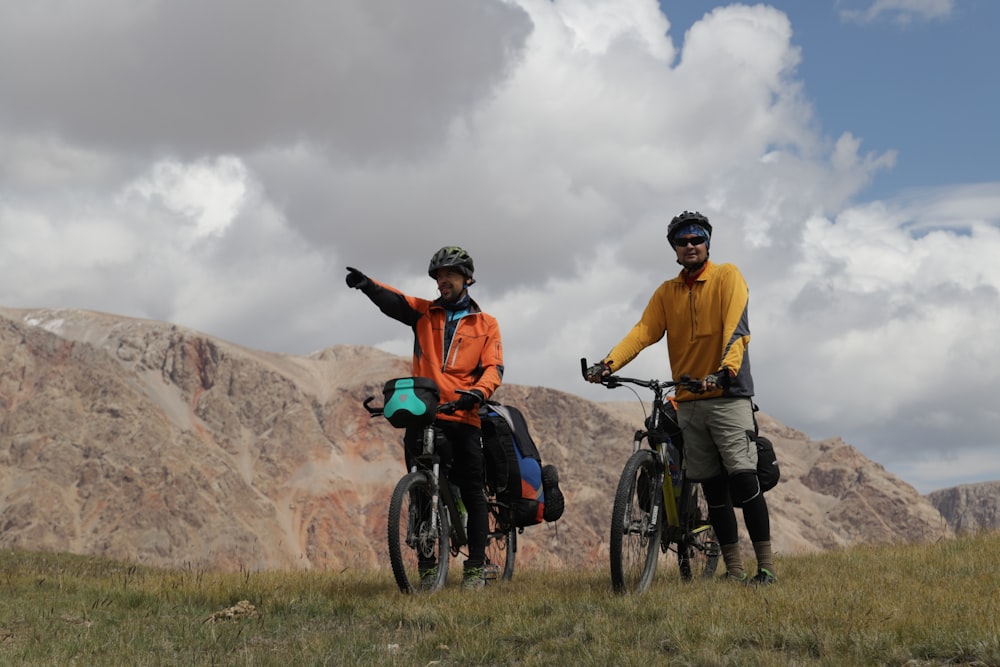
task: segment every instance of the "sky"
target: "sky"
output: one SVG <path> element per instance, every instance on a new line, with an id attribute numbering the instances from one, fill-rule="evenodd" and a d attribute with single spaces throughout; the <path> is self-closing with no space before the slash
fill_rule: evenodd
<path id="1" fill-rule="evenodd" d="M 337 344 L 369 345 L 408 356 L 412 334 L 344 285 L 344 267 L 353 266 L 412 295 L 435 298 L 427 261 L 441 245 L 462 245 L 477 262 L 473 297 L 501 323 L 508 383 L 551 387 L 595 400 L 631 400 L 633 395 L 584 383 L 578 359 L 602 357 L 634 324 L 656 286 L 679 271 L 664 237 L 667 222 L 681 210 L 699 210 L 713 221 L 712 260 L 737 264 L 750 286 L 751 358 L 760 409 L 815 439 L 839 436 L 922 492 L 1000 477 L 1000 414 L 991 391 L 1000 382 L 1000 159 L 1000 93 L 995 74 L 1000 4 L 989 0 L 787 0 L 752 5 L 698 0 L 367 0 L 263 2 L 259 0 L 0 0 L 0 306 L 23 308 L 79 308 L 171 322 L 256 349 L 303 355 Z M 646 349 L 622 374 L 665 378 L 670 370 L 663 343 Z"/>

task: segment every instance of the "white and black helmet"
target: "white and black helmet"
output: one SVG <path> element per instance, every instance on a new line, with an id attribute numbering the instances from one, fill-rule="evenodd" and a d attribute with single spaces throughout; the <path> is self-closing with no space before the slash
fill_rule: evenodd
<path id="1" fill-rule="evenodd" d="M 674 217 L 668 226 L 667 233 L 667 239 L 673 245 L 675 235 L 682 229 L 691 225 L 695 225 L 704 229 L 709 239 L 711 238 L 712 230 L 712 226 L 707 217 L 697 212 L 685 211 Z"/>
<path id="2" fill-rule="evenodd" d="M 472 258 L 465 250 L 457 246 L 446 246 L 437 251 L 430 260 L 428 271 L 429 276 L 434 278 L 437 270 L 443 268 L 457 269 L 467 278 L 473 281 L 474 265 Z"/>

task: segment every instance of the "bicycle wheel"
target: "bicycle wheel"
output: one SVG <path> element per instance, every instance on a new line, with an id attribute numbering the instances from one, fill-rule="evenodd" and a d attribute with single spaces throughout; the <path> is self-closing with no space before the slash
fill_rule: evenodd
<path id="1" fill-rule="evenodd" d="M 680 513 L 682 530 L 682 536 L 677 550 L 679 570 L 682 578 L 686 580 L 697 578 L 711 578 L 715 573 L 721 549 L 707 517 L 707 506 L 702 495 L 700 483 L 685 479 L 682 485 Z"/>
<path id="2" fill-rule="evenodd" d="M 487 579 L 492 580 L 501 579 L 505 581 L 512 579 L 515 561 L 517 531 L 513 524 L 510 510 L 491 499 L 488 503 L 488 530 L 485 554 L 486 558 L 484 565 Z"/>
<path id="3" fill-rule="evenodd" d="M 644 591 L 651 583 L 656 569 L 661 535 L 663 528 L 662 505 L 662 470 L 658 469 L 655 454 L 649 450 L 639 450 L 632 454 L 625 465 L 617 489 L 611 521 L 610 546 L 610 564 L 612 584 L 615 591 L 635 593 Z"/>
<path id="4" fill-rule="evenodd" d="M 447 577 L 449 558 L 448 538 L 450 526 L 446 508 L 438 498 L 437 525 L 433 525 L 432 512 L 433 485 L 430 476 L 423 472 L 412 472 L 403 477 L 396 485 L 390 501 L 388 520 L 388 543 L 390 560 L 397 584 L 402 592 L 407 593 L 436 591 L 443 587 Z"/>

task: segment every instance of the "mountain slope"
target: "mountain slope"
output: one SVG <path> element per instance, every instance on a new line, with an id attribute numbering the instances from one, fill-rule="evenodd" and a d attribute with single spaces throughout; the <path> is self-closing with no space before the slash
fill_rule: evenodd
<path id="1" fill-rule="evenodd" d="M 1000 528 L 1000 508 L 997 503 L 1000 496 L 1000 482 L 984 482 L 973 484 L 968 484 L 932 492 L 927 496 L 930 503 L 940 511 L 955 532 L 960 533 L 995 530 Z"/>
<path id="2" fill-rule="evenodd" d="M 255 351 L 170 324 L 85 311 L 0 309 L 0 350 L 7 362 L 0 371 L 0 547 L 56 550 L 120 558 L 155 565 L 226 569 L 386 567 L 384 540 L 387 503 L 392 487 L 403 472 L 400 433 L 380 419 L 370 419 L 360 403 L 366 396 L 379 396 L 384 380 L 409 374 L 407 360 L 366 347 L 336 346 L 305 357 Z M 782 467 L 783 481 L 768 494 L 778 552 L 821 550 L 862 542 L 925 541 L 951 534 L 938 511 L 913 488 L 838 439 L 816 442 L 762 414 L 761 430 L 775 441 Z M 642 417 L 638 403 L 597 403 L 547 388 L 504 385 L 496 397 L 523 409 L 545 461 L 559 466 L 568 510 L 557 524 L 531 527 L 519 539 L 518 567 L 605 566 L 610 509 L 620 469 L 631 450 L 631 436 Z"/>

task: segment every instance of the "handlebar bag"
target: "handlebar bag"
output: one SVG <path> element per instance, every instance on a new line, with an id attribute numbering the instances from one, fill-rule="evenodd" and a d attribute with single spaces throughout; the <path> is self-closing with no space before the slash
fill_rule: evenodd
<path id="1" fill-rule="evenodd" d="M 384 406 L 383 414 L 394 427 L 403 428 L 427 426 L 434 421 L 441 394 L 436 384 L 432 379 L 423 377 L 408 377 L 389 380 L 383 387 Z"/>

